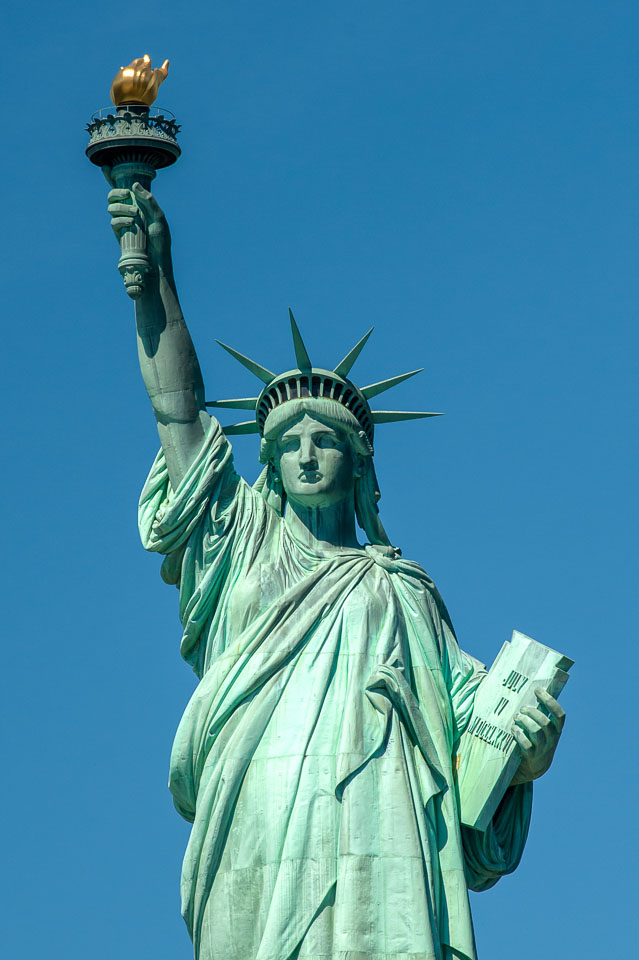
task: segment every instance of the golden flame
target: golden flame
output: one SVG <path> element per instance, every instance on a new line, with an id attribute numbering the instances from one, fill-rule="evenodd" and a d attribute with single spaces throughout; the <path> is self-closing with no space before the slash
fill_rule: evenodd
<path id="1" fill-rule="evenodd" d="M 121 67 L 114 79 L 111 88 L 111 99 L 116 106 L 127 104 L 139 104 L 151 106 L 157 97 L 159 87 L 168 74 L 169 60 L 165 60 L 160 68 L 151 69 L 151 59 L 147 54 L 143 57 L 135 59 L 126 67 Z"/>

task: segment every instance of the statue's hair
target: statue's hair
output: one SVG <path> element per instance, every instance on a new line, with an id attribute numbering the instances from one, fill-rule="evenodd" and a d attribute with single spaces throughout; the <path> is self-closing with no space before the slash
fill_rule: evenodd
<path id="1" fill-rule="evenodd" d="M 372 544 L 390 546 L 390 541 L 380 519 L 377 504 L 381 496 L 373 462 L 374 450 L 362 426 L 353 414 L 341 404 L 329 398 L 309 397 L 287 401 L 272 410 L 266 418 L 259 460 L 266 466 L 255 485 L 269 504 L 275 508 L 280 515 L 284 512 L 286 497 L 280 479 L 276 477 L 274 469 L 277 455 L 277 440 L 287 427 L 298 421 L 306 414 L 345 433 L 355 453 L 363 458 L 362 475 L 356 478 L 354 492 L 355 509 L 358 522 Z"/>
<path id="2" fill-rule="evenodd" d="M 270 412 L 265 422 L 264 433 L 260 453 L 260 462 L 265 463 L 273 459 L 277 439 L 287 427 L 296 422 L 306 414 L 329 425 L 334 426 L 351 436 L 357 452 L 364 456 L 371 457 L 374 452 L 371 444 L 357 419 L 350 411 L 337 401 L 327 398 L 311 398 L 294 399 L 280 405 Z"/>

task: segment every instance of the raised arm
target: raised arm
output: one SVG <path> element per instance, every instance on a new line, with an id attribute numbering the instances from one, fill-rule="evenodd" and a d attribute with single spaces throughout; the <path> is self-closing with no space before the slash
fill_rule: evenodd
<path id="1" fill-rule="evenodd" d="M 146 280 L 143 294 L 135 303 L 139 361 L 144 383 L 152 405 L 172 487 L 176 488 L 201 447 L 209 418 L 205 411 L 203 379 L 191 337 L 181 311 L 173 274 L 170 233 L 164 214 L 151 193 L 134 183 L 132 190 L 112 189 L 108 196 L 112 227 L 118 240 L 122 231 L 132 226 L 135 215 L 139 211 L 147 232 L 147 247 L 154 271 Z"/>

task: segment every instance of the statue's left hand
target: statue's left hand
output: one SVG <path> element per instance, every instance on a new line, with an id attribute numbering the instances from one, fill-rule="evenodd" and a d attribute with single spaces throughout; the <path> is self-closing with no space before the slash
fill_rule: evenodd
<path id="1" fill-rule="evenodd" d="M 512 729 L 512 733 L 522 752 L 522 761 L 513 779 L 512 784 L 524 783 L 538 778 L 544 774 L 550 766 L 565 722 L 565 713 L 558 701 L 542 688 L 536 688 L 535 694 L 541 705 L 546 708 L 550 716 L 548 716 L 536 707 L 525 706 L 516 717 Z"/>

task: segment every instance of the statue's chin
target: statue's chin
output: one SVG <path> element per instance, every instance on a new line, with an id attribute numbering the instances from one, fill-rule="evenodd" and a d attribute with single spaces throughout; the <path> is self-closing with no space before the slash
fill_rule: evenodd
<path id="1" fill-rule="evenodd" d="M 341 502 L 348 498 L 348 492 L 340 491 L 330 491 L 313 489 L 313 484 L 310 483 L 305 485 L 306 489 L 302 491 L 296 489 L 292 491 L 286 491 L 288 500 L 300 508 L 313 509 L 327 509 L 338 506 Z"/>

